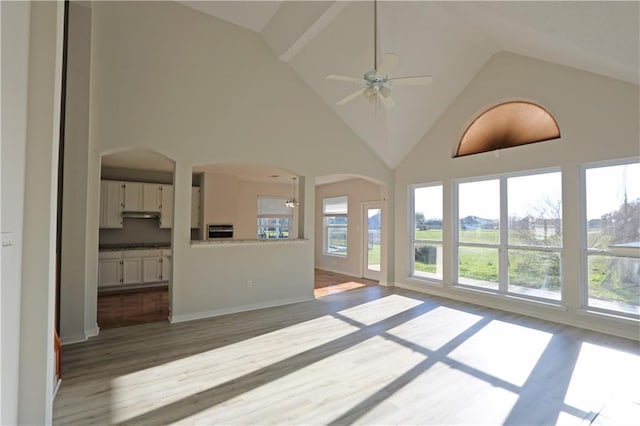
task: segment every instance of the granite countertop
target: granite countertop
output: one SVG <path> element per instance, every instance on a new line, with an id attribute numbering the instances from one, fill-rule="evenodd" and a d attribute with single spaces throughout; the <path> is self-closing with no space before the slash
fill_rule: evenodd
<path id="1" fill-rule="evenodd" d="M 171 248 L 171 243 L 165 242 L 161 242 L 157 243 L 136 243 L 102 244 L 99 245 L 99 251 L 112 251 L 129 250 L 152 249 L 164 249 Z"/>
<path id="2" fill-rule="evenodd" d="M 251 245 L 256 244 L 260 245 L 265 244 L 265 245 L 272 244 L 281 244 L 304 243 L 310 240 L 306 239 L 230 239 L 220 238 L 222 239 L 200 240 L 191 240 L 191 247 L 201 247 L 221 245 Z"/>

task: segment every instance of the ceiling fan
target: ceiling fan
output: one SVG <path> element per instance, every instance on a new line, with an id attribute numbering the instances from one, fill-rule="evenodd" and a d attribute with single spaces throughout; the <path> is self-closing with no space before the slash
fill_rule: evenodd
<path id="1" fill-rule="evenodd" d="M 382 62 L 378 67 L 377 52 L 377 41 L 378 37 L 377 18 L 377 0 L 374 0 L 374 66 L 373 70 L 366 72 L 362 78 L 333 74 L 327 75 L 325 79 L 332 80 L 352 82 L 363 86 L 361 88 L 340 100 L 335 105 L 343 105 L 357 98 L 358 96 L 363 95 L 371 102 L 381 101 L 387 109 L 392 107 L 396 104 L 391 97 L 391 86 L 410 86 L 429 85 L 432 81 L 432 77 L 427 75 L 422 76 L 389 78 L 389 74 L 399 61 L 399 56 L 394 53 L 386 53 Z"/>

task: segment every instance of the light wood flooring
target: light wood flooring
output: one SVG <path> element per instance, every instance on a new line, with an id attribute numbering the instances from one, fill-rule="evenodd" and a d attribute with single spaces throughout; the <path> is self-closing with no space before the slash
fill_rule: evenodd
<path id="1" fill-rule="evenodd" d="M 89 341 L 64 347 L 63 381 L 54 404 L 54 423 L 79 425 L 98 424 L 275 424 L 335 425 L 358 424 L 538 424 L 632 424 L 638 419 L 640 371 L 639 343 L 592 332 L 402 290 L 375 286 L 364 287 L 325 296 L 312 301 L 172 325 L 164 322 L 107 330 Z"/>

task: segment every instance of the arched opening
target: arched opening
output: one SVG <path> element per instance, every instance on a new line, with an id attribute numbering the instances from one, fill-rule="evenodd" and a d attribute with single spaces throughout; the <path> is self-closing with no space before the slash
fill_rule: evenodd
<path id="1" fill-rule="evenodd" d="M 105 154 L 101 158 L 98 245 L 97 322 L 100 329 L 106 329 L 167 320 L 170 312 L 173 264 L 172 246 L 174 221 L 174 161 L 154 151 L 143 149 L 129 149 Z"/>
<path id="2" fill-rule="evenodd" d="M 534 103 L 521 101 L 515 101 L 500 104 L 492 107 L 480 115 L 469 125 L 461 139 L 454 157 L 460 157 L 470 155 L 560 138 L 560 131 L 556 120 L 546 109 Z"/>
<path id="3" fill-rule="evenodd" d="M 362 176 L 342 175 L 317 176 L 315 183 L 315 224 L 314 229 L 315 239 L 314 256 L 315 278 L 315 296 L 320 297 L 337 292 L 346 291 L 369 285 L 375 285 L 382 281 L 386 270 L 386 244 L 384 186 L 379 182 Z"/>
<path id="4" fill-rule="evenodd" d="M 304 208 L 304 177 L 284 169 L 262 164 L 226 163 L 212 163 L 194 166 L 192 170 L 193 180 L 200 182 L 201 198 L 199 213 L 203 226 L 196 232 L 191 235 L 192 244 L 197 242 L 235 240 L 268 240 L 299 239 L 304 238 L 303 216 L 301 212 Z"/>

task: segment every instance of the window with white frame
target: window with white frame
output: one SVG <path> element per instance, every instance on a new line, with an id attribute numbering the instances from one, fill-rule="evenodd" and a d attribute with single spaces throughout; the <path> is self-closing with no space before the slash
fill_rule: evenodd
<path id="1" fill-rule="evenodd" d="M 561 300 L 562 207 L 561 189 L 561 172 L 555 171 L 503 176 L 491 179 L 477 180 L 458 183 L 458 219 L 457 282 L 461 285 L 480 288 L 534 298 Z"/>
<path id="2" fill-rule="evenodd" d="M 348 244 L 347 245 L 348 225 L 348 200 L 347 196 L 334 197 L 324 198 L 323 203 L 324 248 L 324 254 L 340 256 L 347 256 Z"/>
<path id="3" fill-rule="evenodd" d="M 288 239 L 290 234 L 289 230 L 292 225 L 292 209 L 285 207 L 286 198 L 265 196 L 258 196 L 257 235 L 257 239 Z"/>
<path id="4" fill-rule="evenodd" d="M 636 316 L 640 316 L 640 162 L 636 159 L 625 163 L 589 166 L 585 167 L 585 186 L 586 214 L 584 227 L 586 246 L 586 287 L 586 301 L 589 308 Z"/>
<path id="5" fill-rule="evenodd" d="M 411 277 L 442 280 L 443 234 L 443 186 L 439 184 L 426 184 L 412 187 L 411 194 L 411 200 L 413 213 L 411 218 L 412 226 L 412 234 L 411 249 L 413 253 L 411 264 Z"/>

